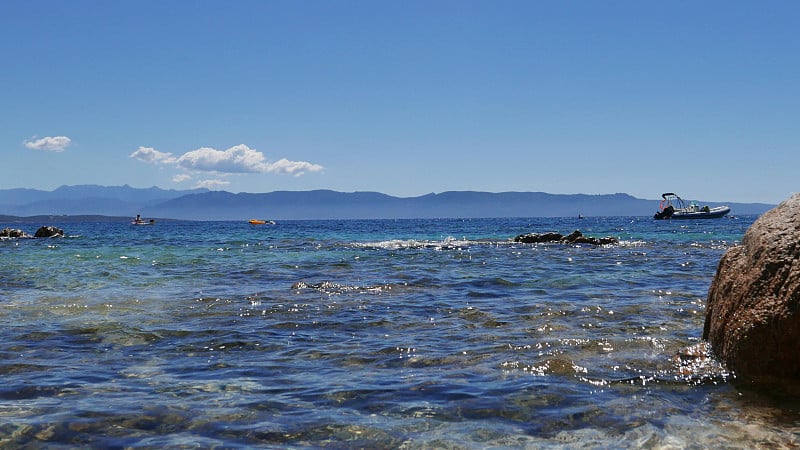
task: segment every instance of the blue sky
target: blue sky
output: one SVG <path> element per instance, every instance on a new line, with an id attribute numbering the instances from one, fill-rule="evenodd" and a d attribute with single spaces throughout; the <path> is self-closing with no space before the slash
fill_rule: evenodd
<path id="1" fill-rule="evenodd" d="M 0 188 L 24 187 L 51 190 L 61 185 L 91 184 L 186 189 L 201 186 L 237 192 L 325 189 L 344 191 L 376 191 L 403 197 L 451 190 L 518 191 L 597 194 L 623 192 L 642 198 L 658 198 L 665 190 L 698 200 L 777 203 L 797 191 L 800 162 L 800 3 L 793 1 L 728 2 L 702 1 L 336 1 L 75 1 L 8 1 L 0 4 L 0 153 Z"/>

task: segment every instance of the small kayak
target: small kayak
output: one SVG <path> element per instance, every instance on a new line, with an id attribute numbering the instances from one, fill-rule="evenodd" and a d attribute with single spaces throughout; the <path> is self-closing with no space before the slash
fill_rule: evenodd
<path id="1" fill-rule="evenodd" d="M 249 224 L 254 225 L 274 224 L 275 224 L 275 222 L 271 220 L 252 219 L 248 221 Z"/>

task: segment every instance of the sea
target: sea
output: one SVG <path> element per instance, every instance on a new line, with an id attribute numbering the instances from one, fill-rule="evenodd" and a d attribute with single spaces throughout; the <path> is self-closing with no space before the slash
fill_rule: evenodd
<path id="1" fill-rule="evenodd" d="M 10 239 L 0 240 L 0 448 L 349 448 L 448 449 L 563 448 L 796 448 L 800 443 L 800 401 L 779 393 L 753 388 L 721 365 L 702 338 L 708 289 L 722 254 L 739 243 L 755 216 L 696 221 L 658 221 L 645 217 L 281 221 L 255 226 L 243 221 L 160 221 L 144 227 L 119 222 L 43 223 L 64 229 L 64 238 Z M 614 245 L 523 244 L 512 241 L 519 234 L 554 231 L 567 234 L 577 229 L 587 236 L 619 238 Z M 1 225 L 34 233 L 38 225 L 8 223 Z"/>

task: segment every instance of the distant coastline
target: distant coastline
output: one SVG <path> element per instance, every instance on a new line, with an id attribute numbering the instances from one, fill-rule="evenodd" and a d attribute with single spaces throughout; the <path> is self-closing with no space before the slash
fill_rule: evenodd
<path id="1" fill-rule="evenodd" d="M 15 223 L 26 224 L 32 224 L 69 223 L 102 222 L 131 222 L 131 217 L 108 216 L 102 215 L 42 215 L 26 216 L 0 215 L 0 223 L 9 224 Z"/>
<path id="2" fill-rule="evenodd" d="M 47 221 L 127 221 L 139 214 L 147 218 L 171 218 L 177 220 L 237 220 L 260 219 L 284 220 L 346 219 L 500 218 L 505 217 L 652 216 L 658 206 L 658 200 L 640 199 L 624 193 L 606 194 L 553 194 L 541 192 L 505 192 L 451 191 L 412 197 L 397 197 L 375 192 L 341 192 L 329 190 L 295 191 L 277 191 L 266 193 L 232 193 L 224 191 L 192 190 L 164 190 L 156 187 L 143 189 L 126 186 L 107 187 L 92 185 L 64 186 L 52 191 L 25 189 L 0 190 L 0 219 L 8 223 Z M 760 215 L 776 205 L 753 203 L 710 202 L 697 200 L 700 204 L 714 206 L 725 204 L 732 208 L 731 215 Z"/>

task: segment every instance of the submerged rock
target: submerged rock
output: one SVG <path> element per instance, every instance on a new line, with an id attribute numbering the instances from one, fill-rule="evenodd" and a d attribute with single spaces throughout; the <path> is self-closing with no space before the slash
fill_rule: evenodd
<path id="1" fill-rule="evenodd" d="M 551 243 L 578 244 L 605 245 L 618 243 L 617 238 L 609 237 L 597 238 L 584 236 L 578 229 L 566 236 L 556 232 L 522 234 L 514 238 L 514 242 L 529 243 Z"/>
<path id="2" fill-rule="evenodd" d="M 54 226 L 42 226 L 35 233 L 34 237 L 38 238 L 45 237 L 64 237 L 64 231 Z"/>
<path id="3" fill-rule="evenodd" d="M 717 357 L 739 376 L 753 380 L 800 379 L 800 194 L 796 194 L 757 219 L 745 234 L 740 245 L 728 250 L 720 260 L 715 277 L 709 289 L 703 338 L 710 342 Z"/>
<path id="4" fill-rule="evenodd" d="M 312 289 L 329 294 L 341 294 L 347 292 L 360 291 L 377 293 L 393 289 L 393 285 L 361 286 L 347 285 L 326 281 L 318 283 L 308 283 L 304 281 L 300 281 L 292 284 L 291 289 L 295 290 Z"/>

